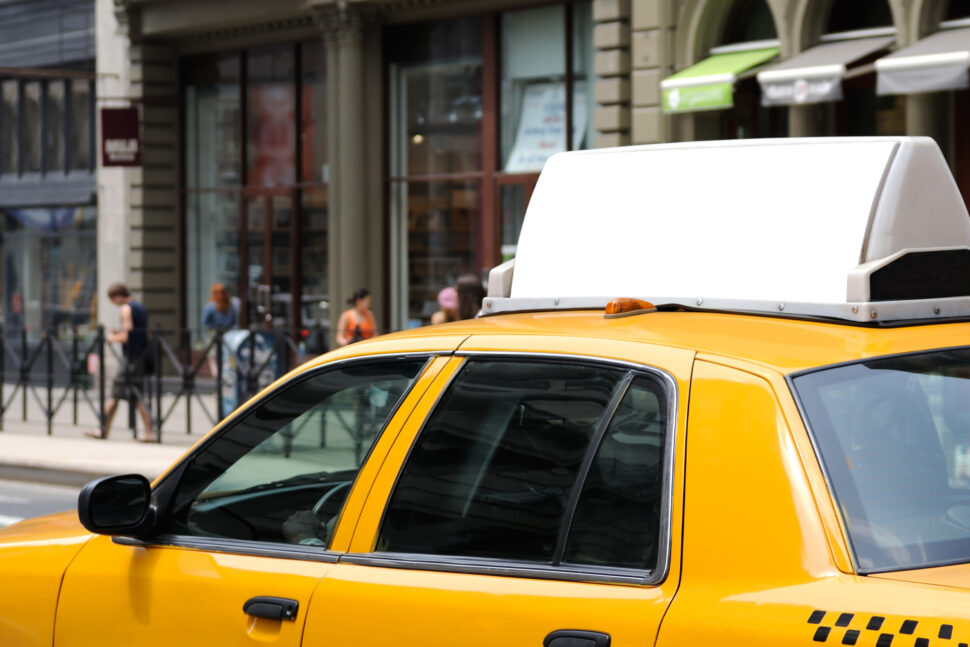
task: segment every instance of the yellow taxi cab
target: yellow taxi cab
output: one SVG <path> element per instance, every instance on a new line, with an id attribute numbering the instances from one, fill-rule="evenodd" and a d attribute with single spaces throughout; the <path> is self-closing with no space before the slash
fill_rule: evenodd
<path id="1" fill-rule="evenodd" d="M 531 201 L 514 261 L 493 270 L 481 318 L 354 343 L 295 370 L 236 411 L 152 485 L 136 474 L 96 480 L 82 490 L 78 511 L 27 521 L 0 531 L 0 646 L 14 647 L 394 645 L 559 647 L 844 645 L 909 647 L 970 645 L 970 219 L 936 144 L 921 137 L 700 143 L 560 154 L 549 160 Z"/>

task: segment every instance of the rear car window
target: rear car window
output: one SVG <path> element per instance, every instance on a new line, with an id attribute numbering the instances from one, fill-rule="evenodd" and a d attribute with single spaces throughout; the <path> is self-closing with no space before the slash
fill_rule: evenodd
<path id="1" fill-rule="evenodd" d="M 970 349 L 960 348 L 876 359 L 812 372 L 791 379 L 844 521 L 859 570 L 863 572 L 902 570 L 970 561 Z"/>
<path id="2" fill-rule="evenodd" d="M 658 561 L 667 430 L 664 391 L 656 379 L 618 368 L 546 361 L 493 361 L 469 359 L 429 418 L 409 456 L 385 512 L 377 549 L 382 552 L 515 560 L 550 565 L 566 563 L 651 570 Z"/>

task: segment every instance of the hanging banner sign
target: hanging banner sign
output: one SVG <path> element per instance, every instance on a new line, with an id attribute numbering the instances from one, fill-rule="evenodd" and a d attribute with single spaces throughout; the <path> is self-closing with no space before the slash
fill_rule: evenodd
<path id="1" fill-rule="evenodd" d="M 107 167 L 114 166 L 128 167 L 141 165 L 141 138 L 139 124 L 139 112 L 137 107 L 126 108 L 100 108 L 102 166 Z"/>

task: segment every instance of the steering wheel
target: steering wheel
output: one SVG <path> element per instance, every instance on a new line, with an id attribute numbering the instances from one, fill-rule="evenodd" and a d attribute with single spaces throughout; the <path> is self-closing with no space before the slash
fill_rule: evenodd
<path id="1" fill-rule="evenodd" d="M 312 508 L 312 513 L 319 515 L 325 504 L 337 493 L 348 489 L 351 485 L 352 481 L 346 481 L 348 482 L 341 483 L 335 486 L 319 498 Z"/>

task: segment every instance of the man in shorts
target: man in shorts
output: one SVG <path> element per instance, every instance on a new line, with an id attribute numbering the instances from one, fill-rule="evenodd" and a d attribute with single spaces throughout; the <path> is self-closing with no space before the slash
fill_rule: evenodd
<path id="1" fill-rule="evenodd" d="M 145 426 L 145 432 L 138 440 L 142 442 L 157 442 L 157 436 L 154 431 L 150 414 L 142 399 L 145 389 L 145 366 L 147 350 L 148 315 L 145 306 L 133 298 L 130 291 L 124 284 L 116 283 L 109 286 L 107 293 L 110 301 L 120 307 L 121 329 L 112 330 L 106 340 L 111 343 L 121 343 L 124 361 L 121 370 L 114 380 L 110 399 L 105 404 L 104 428 L 85 432 L 88 437 L 99 439 L 106 439 L 121 400 L 129 400 L 134 399 L 137 403 L 137 408 Z"/>

